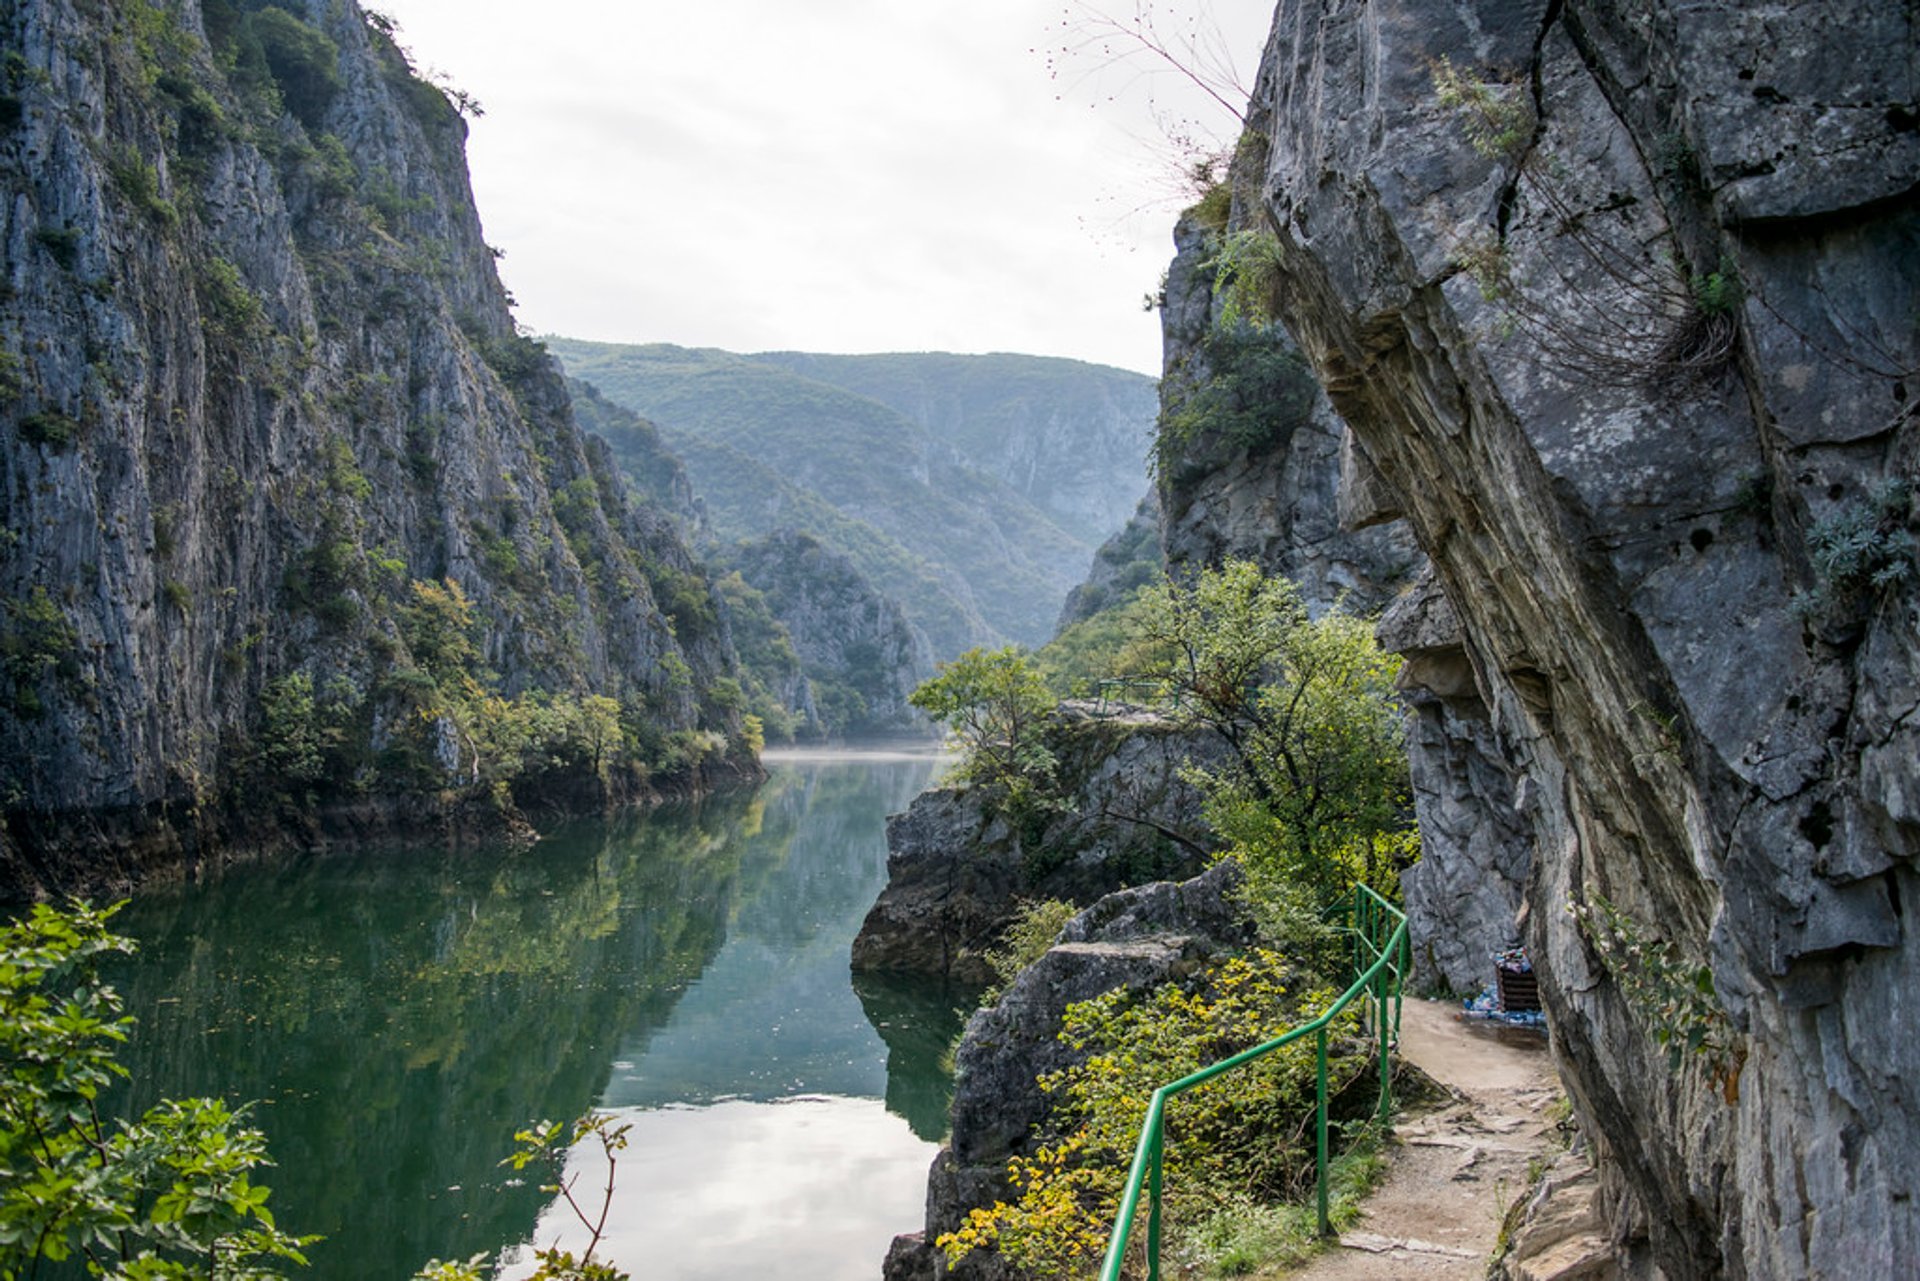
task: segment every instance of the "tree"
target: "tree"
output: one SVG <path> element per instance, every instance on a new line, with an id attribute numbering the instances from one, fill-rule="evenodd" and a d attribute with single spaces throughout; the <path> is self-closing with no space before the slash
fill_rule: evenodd
<path id="1" fill-rule="evenodd" d="M 938 667 L 936 676 L 918 687 L 908 700 L 937 723 L 947 726 L 953 742 L 964 756 L 953 775 L 958 781 L 991 786 L 1022 802 L 1036 799 L 1051 782 L 1058 762 L 1039 733 L 1056 703 L 1042 676 L 1018 646 L 991 651 L 975 648 Z"/>
<path id="2" fill-rule="evenodd" d="M 1250 563 L 1233 561 L 1201 572 L 1185 584 L 1165 583 L 1149 595 L 1145 642 L 1138 653 L 1184 715 L 1216 729 L 1234 751 L 1231 767 L 1194 774 L 1208 795 L 1207 817 L 1256 882 L 1308 891 L 1323 904 L 1337 897 L 1358 877 L 1382 887 L 1409 849 L 1410 801 L 1401 712 L 1393 693 L 1400 660 L 1380 650 L 1366 621 L 1335 611 L 1310 620 L 1291 583 L 1265 577 Z"/>

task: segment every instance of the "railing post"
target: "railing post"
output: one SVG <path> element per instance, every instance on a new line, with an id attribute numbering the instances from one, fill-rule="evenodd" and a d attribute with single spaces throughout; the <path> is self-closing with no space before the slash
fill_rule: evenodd
<path id="1" fill-rule="evenodd" d="M 1379 1110 L 1379 1119 L 1384 1129 L 1389 1122 L 1392 1107 L 1390 1042 L 1391 1032 L 1390 1021 L 1387 1015 L 1388 986 L 1391 978 L 1389 965 L 1382 965 L 1377 976 L 1378 991 L 1376 1001 L 1381 1087 Z"/>
<path id="2" fill-rule="evenodd" d="M 1328 1028 L 1323 1025 L 1317 1033 L 1316 1108 L 1316 1148 L 1318 1231 L 1321 1236 L 1331 1235 L 1329 1195 L 1328 1126 Z"/>
<path id="3" fill-rule="evenodd" d="M 1164 1127 L 1156 1131 L 1151 1142 L 1148 1181 L 1150 1197 L 1147 1246 L 1148 1268 L 1148 1281 L 1160 1281 L 1160 1263 L 1163 1155 L 1164 1149 Z"/>

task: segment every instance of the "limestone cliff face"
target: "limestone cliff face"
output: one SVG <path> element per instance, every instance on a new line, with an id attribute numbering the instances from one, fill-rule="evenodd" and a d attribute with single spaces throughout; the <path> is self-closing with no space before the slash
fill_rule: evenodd
<path id="1" fill-rule="evenodd" d="M 1914 992 L 1920 959 L 1909 922 L 1920 884 L 1920 613 L 1913 553 L 1920 233 L 1914 8 L 1886 1 L 1786 7 L 1600 0 L 1439 3 L 1289 0 L 1279 6 L 1253 114 L 1270 145 L 1250 226 L 1276 238 L 1280 314 L 1396 509 L 1405 515 L 1459 619 L 1459 645 L 1538 846 L 1526 920 L 1562 1064 L 1585 1129 L 1602 1155 L 1615 1216 L 1671 1277 L 1894 1275 L 1920 1252 Z M 1598 897 L 1711 969 L 1739 1068 L 1735 1102 L 1695 1054 L 1671 1070 L 1650 1003 L 1631 997 L 1634 960 L 1590 945 L 1566 906 Z"/>
<path id="2" fill-rule="evenodd" d="M 1070 702 L 1060 706 L 1046 732 L 1046 745 L 1057 755 L 1061 807 L 1025 823 L 1006 813 L 985 788 L 931 788 L 888 822 L 888 881 L 851 948 L 855 971 L 916 973 L 978 986 L 993 981 L 983 953 L 996 944 L 1022 901 L 1057 898 L 1084 904 L 1115 890 L 1165 876 L 1191 876 L 1202 869 L 1219 844 L 1203 821 L 1199 790 L 1179 776 L 1183 764 L 1218 765 L 1226 750 L 1210 730 L 1187 730 L 1148 714 L 1098 716 L 1093 704 Z"/>
<path id="3" fill-rule="evenodd" d="M 1162 549 L 1167 569 L 1217 564 L 1229 558 L 1249 560 L 1298 584 L 1308 605 L 1317 612 L 1340 600 L 1357 613 L 1376 611 L 1413 575 L 1420 557 L 1404 527 L 1357 528 L 1343 520 L 1338 499 L 1346 430 L 1304 367 L 1250 376 L 1233 367 L 1292 355 L 1285 336 L 1230 338 L 1215 326 L 1221 304 L 1213 297 L 1218 236 L 1190 215 L 1175 228 L 1177 254 L 1169 270 L 1161 310 L 1166 368 L 1162 383 L 1162 434 L 1202 388 L 1244 384 L 1248 392 L 1226 391 L 1230 399 L 1267 401 L 1256 440 L 1204 428 L 1174 449 L 1163 444 L 1158 475 Z"/>
<path id="4" fill-rule="evenodd" d="M 827 717 L 849 736 L 928 731 L 927 721 L 907 701 L 915 687 L 933 675 L 934 664 L 926 637 L 891 599 L 880 593 L 851 561 L 804 532 L 787 530 L 739 545 L 726 554 L 745 580 L 765 593 L 769 607 L 786 628 L 812 688 L 806 698 L 836 704 L 816 710 L 816 720 Z"/>
<path id="5" fill-rule="evenodd" d="M 0 888 L 138 875 L 144 860 L 177 860 L 216 840 L 215 815 L 257 822 L 266 806 L 233 793 L 273 683 L 298 672 L 338 710 L 369 764 L 352 782 L 361 799 L 382 791 L 381 752 L 415 724 L 396 678 L 414 667 L 396 622 L 414 581 L 455 581 L 474 602 L 480 658 L 508 696 L 527 689 L 612 695 L 652 731 L 728 734 L 735 726 L 704 692 L 731 668 L 726 636 L 701 606 L 707 590 L 666 517 L 629 501 L 605 451 L 576 430 L 563 384 L 538 347 L 517 336 L 467 187 L 463 121 L 445 95 L 414 77 L 383 23 L 347 1 L 266 7 L 241 0 L 101 5 L 19 0 L 0 6 L 0 176 L 0 523 L 4 528 L 0 749 L 11 850 Z M 460 757 L 449 726 L 439 750 L 445 767 Z"/>

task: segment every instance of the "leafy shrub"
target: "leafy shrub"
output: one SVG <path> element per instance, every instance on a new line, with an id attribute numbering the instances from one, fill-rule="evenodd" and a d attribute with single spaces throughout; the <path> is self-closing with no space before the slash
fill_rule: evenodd
<path id="1" fill-rule="evenodd" d="M 1675 942 L 1650 937 L 1645 927 L 1598 894 L 1587 903 L 1568 906 L 1630 1007 L 1648 1026 L 1653 1041 L 1666 1049 L 1668 1070 L 1679 1072 L 1690 1056 L 1698 1056 L 1706 1065 L 1710 1080 L 1721 1090 L 1729 1106 L 1738 1101 L 1738 1082 L 1746 1054 L 1744 1043 L 1718 1000 L 1710 967 L 1687 958 Z"/>
<path id="2" fill-rule="evenodd" d="M 203 323 L 211 333 L 235 341 L 257 337 L 266 325 L 264 304 L 246 283 L 239 270 L 232 262 L 215 257 L 204 264 L 199 275 L 197 292 Z"/>
<path id="3" fill-rule="evenodd" d="M 61 268 L 71 271 L 77 264 L 80 230 L 71 227 L 57 228 L 42 226 L 35 233 L 35 241 L 44 248 Z"/>
<path id="4" fill-rule="evenodd" d="M 171 226 L 178 221 L 178 213 L 173 204 L 161 195 L 158 170 L 131 147 L 115 148 L 107 160 L 109 175 L 118 189 L 132 205 L 162 226 Z"/>
<path id="5" fill-rule="evenodd" d="M 1043 1276 L 1089 1276 L 1099 1262 L 1150 1097 L 1158 1086 L 1282 1034 L 1334 998 L 1276 952 L 1260 949 L 1207 970 L 1190 985 L 1166 984 L 1142 994 L 1119 990 L 1067 1007 L 1059 1038 L 1084 1056 L 1079 1063 L 1041 1078 L 1040 1086 L 1057 1100 L 1035 1153 L 1008 1164 L 1019 1198 L 972 1211 L 963 1226 L 937 1240 L 951 1263 L 978 1249 L 993 1247 L 1015 1266 Z M 1204 1220 L 1227 1188 L 1245 1197 L 1272 1200 L 1296 1194 L 1312 1170 L 1311 1120 L 1315 1075 L 1313 1038 L 1305 1039 L 1176 1097 L 1167 1108 L 1163 1212 L 1176 1235 Z M 1329 1070 L 1335 1088 L 1367 1071 L 1364 1051 L 1347 1052 L 1342 1036 L 1351 1024 L 1344 1018 L 1334 1029 Z"/>
<path id="6" fill-rule="evenodd" d="M 5 626 L 0 631 L 0 664 L 14 684 L 13 710 L 25 719 L 39 716 L 44 710 L 37 688 L 44 678 L 53 674 L 69 685 L 77 682 L 82 672 L 78 661 L 79 635 L 60 605 L 43 586 L 34 585 L 24 598 L 5 602 Z"/>
<path id="7" fill-rule="evenodd" d="M 1242 325 L 1210 330 L 1199 347 L 1207 378 L 1169 398 L 1158 423 L 1154 460 L 1159 475 L 1170 476 L 1202 443 L 1242 451 L 1289 436 L 1309 419 L 1317 394 L 1317 385 L 1307 367 L 1276 327 Z"/>
<path id="8" fill-rule="evenodd" d="M 1512 157 L 1526 142 L 1533 128 L 1533 112 L 1523 86 L 1479 79 L 1462 73 L 1444 55 L 1430 67 L 1430 75 L 1441 107 L 1457 112 L 1469 142 L 1476 152 L 1489 158 Z"/>
<path id="9" fill-rule="evenodd" d="M 74 419 L 56 410 L 47 410 L 24 417 L 20 422 L 19 431 L 23 440 L 58 451 L 69 447 L 80 436 L 80 424 Z"/>
<path id="10" fill-rule="evenodd" d="M 1214 272 L 1214 294 L 1220 305 L 1216 326 L 1229 332 L 1243 328 L 1271 330 L 1275 322 L 1274 305 L 1283 266 L 1283 249 L 1277 237 L 1270 231 L 1247 229 L 1221 235 L 1209 265 Z"/>
<path id="11" fill-rule="evenodd" d="M 268 1162 L 262 1133 L 245 1125 L 246 1112 L 212 1099 L 164 1100 L 136 1119 L 113 1121 L 99 1107 L 105 1088 L 128 1074 L 113 1055 L 131 1023 L 118 994 L 100 978 L 102 960 L 132 952 L 132 944 L 105 928 L 112 913 L 78 905 L 62 912 L 42 904 L 0 930 L 0 1164 L 8 1174 L 0 1189 L 0 1277 L 38 1276 L 41 1264 L 84 1258 L 91 1274 L 133 1278 L 267 1278 L 278 1274 L 277 1263 L 306 1264 L 301 1249 L 315 1239 L 282 1233 L 267 1206 L 269 1190 L 252 1182 L 252 1171 Z"/>
<path id="12" fill-rule="evenodd" d="M 994 984 L 981 994 L 981 1004 L 990 1004 L 1022 971 L 1045 955 L 1061 931 L 1079 910 L 1074 904 L 1060 899 L 1022 901 L 1017 907 L 1013 919 L 1004 929 L 998 943 L 983 955 L 995 978 Z"/>
<path id="13" fill-rule="evenodd" d="M 1847 503 L 1808 530 L 1809 553 L 1818 579 L 1813 603 L 1825 605 L 1868 593 L 1886 590 L 1913 577 L 1918 546 L 1907 525 L 1910 493 L 1905 482 L 1894 478 L 1873 489 L 1864 500 Z"/>
<path id="14" fill-rule="evenodd" d="M 286 108 L 310 130 L 317 130 L 340 85 L 338 47 L 327 34 L 278 6 L 267 6 L 248 16 L 246 24 L 249 38 L 256 42 Z"/>

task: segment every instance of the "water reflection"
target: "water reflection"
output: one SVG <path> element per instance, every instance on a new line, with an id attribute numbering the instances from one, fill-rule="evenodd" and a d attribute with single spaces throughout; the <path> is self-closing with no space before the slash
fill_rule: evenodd
<path id="1" fill-rule="evenodd" d="M 239 869 L 214 884 L 144 897 L 119 919 L 144 950 L 120 984 L 142 1022 L 128 1051 L 141 1107 L 157 1096 L 208 1093 L 255 1099 L 276 1160 L 274 1205 L 284 1226 L 329 1237 L 313 1250 L 312 1278 L 405 1277 L 428 1256 L 457 1257 L 527 1239 L 544 1199 L 533 1185 L 513 1186 L 496 1165 L 516 1127 L 533 1117 L 570 1117 L 594 1105 L 649 1111 L 636 1131 L 634 1193 L 663 1180 L 617 1216 L 691 1186 L 687 1166 L 671 1176 L 647 1164 L 683 1144 L 724 1152 L 737 1136 L 756 1165 L 772 1161 L 767 1144 L 842 1149 L 875 1169 L 924 1164 L 939 1127 L 937 1049 L 913 1068 L 895 1043 L 898 1026 L 935 1015 L 896 1015 L 854 994 L 846 970 L 847 944 L 884 877 L 883 814 L 903 807 L 929 776 L 928 760 L 780 764 L 759 794 L 623 821 L 574 827 L 523 853 L 388 853 Z M 699 1204 L 728 1202 L 740 1167 L 729 1157 L 694 1195 Z M 756 1102 L 815 1096 L 745 1120 Z M 846 1275 L 871 1276 L 879 1257 L 869 1250 Z M 889 1080 L 888 1063 L 925 1079 L 910 1087 Z M 870 1101 L 881 1099 L 911 1123 L 911 1132 Z M 652 1251 L 647 1275 L 694 1275 L 660 1268 Z M 911 1225 L 914 1208 L 886 1231 Z"/>

